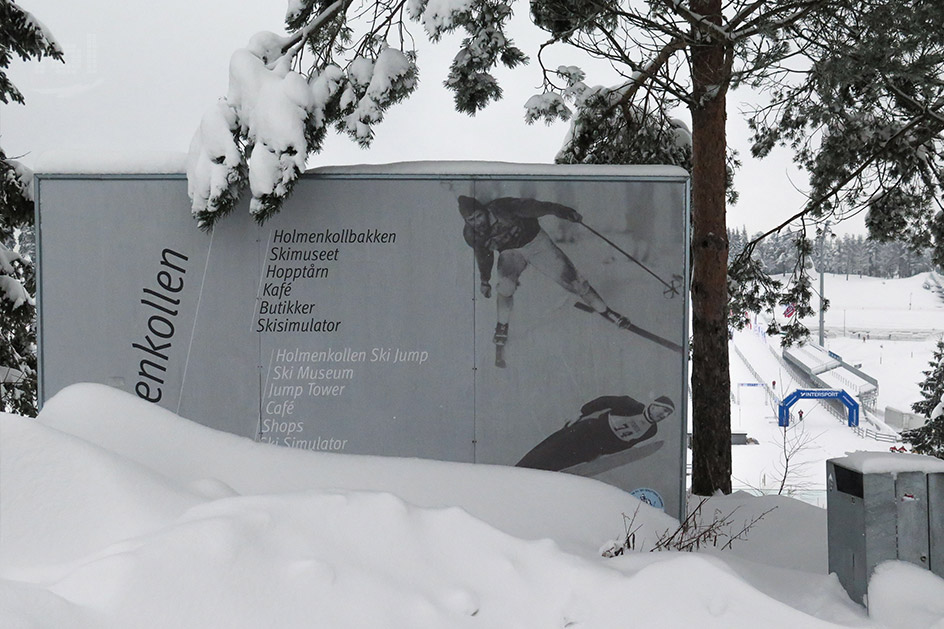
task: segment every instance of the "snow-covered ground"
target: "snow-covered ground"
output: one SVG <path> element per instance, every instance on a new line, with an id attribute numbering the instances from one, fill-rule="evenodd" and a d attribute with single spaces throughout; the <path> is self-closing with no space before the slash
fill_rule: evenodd
<path id="1" fill-rule="evenodd" d="M 753 497 L 744 492 L 711 498 L 699 511 L 702 525 L 727 517 L 719 541 L 692 553 L 647 551 L 679 523 L 611 486 L 575 476 L 517 468 L 311 452 L 260 443 L 202 427 L 124 393 L 99 385 L 74 385 L 50 400 L 37 420 L 0 414 L 0 627 L 113 628 L 140 627 L 516 628 L 699 627 L 871 627 L 944 629 L 944 579 L 904 562 L 880 564 L 869 587 L 869 610 L 850 599 L 826 566 L 826 510 L 785 496 Z M 744 387 L 732 422 L 762 444 L 735 447 L 736 475 L 752 479 L 773 464 L 756 453 L 774 455 L 763 443 L 779 434 L 766 406 Z M 872 448 L 864 441 L 842 441 L 851 432 L 829 414 L 810 406 L 803 424 L 822 446 L 819 457 Z M 751 331 L 733 340 L 753 364 L 771 353 Z M 921 363 L 914 374 L 875 374 L 884 391 L 920 379 Z M 630 530 L 636 551 L 608 558 L 602 552 Z M 907 462 L 913 455 L 889 453 L 883 443 L 884 456 Z M 921 345 L 926 365 L 936 336 Z M 861 347 L 889 350 L 872 336 Z M 925 309 L 929 322 L 938 304 L 932 298 Z M 751 373 L 732 359 L 732 374 Z"/>
<path id="2" fill-rule="evenodd" d="M 38 421 L 12 416 L 1 417 L 0 625 L 11 627 L 430 627 L 758 627 L 918 627 L 944 626 L 944 581 L 921 569 L 898 562 L 883 564 L 871 596 L 871 615 L 851 601 L 825 566 L 825 511 L 785 497 L 717 496 L 702 508 L 704 523 L 730 514 L 729 536 L 761 516 L 727 551 L 709 547 L 698 553 L 632 552 L 606 559 L 600 551 L 632 529 L 637 550 L 644 551 L 678 523 L 613 487 L 579 477 L 523 469 L 309 452 L 258 443 L 196 425 L 123 393 L 98 385 L 75 385 L 50 400 Z"/>
<path id="3" fill-rule="evenodd" d="M 779 399 L 810 384 L 794 378 L 781 360 L 779 338 L 767 338 L 762 331 L 767 326 L 762 323 L 735 333 L 731 346 L 732 428 L 759 443 L 733 447 L 734 486 L 757 493 L 779 492 L 785 474 L 784 492 L 825 507 L 825 460 L 856 450 L 887 452 L 891 446 L 902 447 L 906 444 L 877 440 L 857 434 L 846 426 L 843 419 L 829 413 L 823 403 L 802 399 L 792 410 L 804 410 L 804 420 L 785 431 L 778 427 L 776 407 L 758 384 L 769 384 Z M 944 330 L 944 299 L 931 289 L 936 286 L 927 272 L 910 278 L 888 279 L 826 274 L 825 293 L 831 304 L 825 315 L 825 346 L 849 364 L 856 365 L 879 382 L 877 406 L 879 423 L 887 405 L 910 413 L 911 404 L 921 399 L 919 384 Z M 873 424 L 863 417 L 861 427 L 891 435 L 895 434 L 881 423 Z M 818 313 L 804 322 L 811 328 L 813 342 L 818 337 Z"/>

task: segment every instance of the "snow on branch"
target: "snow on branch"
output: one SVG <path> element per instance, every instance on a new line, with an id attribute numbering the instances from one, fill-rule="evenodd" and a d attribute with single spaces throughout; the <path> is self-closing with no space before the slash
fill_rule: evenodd
<path id="1" fill-rule="evenodd" d="M 10 302 L 14 310 L 26 303 L 34 305 L 35 301 L 17 276 L 17 270 L 13 263 L 23 261 L 20 254 L 0 244 L 0 298 Z"/>
<path id="2" fill-rule="evenodd" d="M 558 94 L 546 81 L 544 94 L 532 96 L 526 104 L 526 121 L 530 124 L 537 120 L 543 120 L 548 123 L 557 119 L 568 120 L 573 112 L 563 103 L 568 99 L 573 100 L 578 109 L 583 108 L 588 95 L 599 96 L 603 88 L 595 88 L 591 91 L 587 91 L 587 86 L 583 83 L 584 73 L 576 66 L 561 66 L 553 73 L 566 80 L 567 87 Z M 607 94 L 607 110 L 599 113 L 605 118 L 618 108 L 622 109 L 627 117 L 633 117 L 631 105 L 639 90 L 650 80 L 654 80 L 659 71 L 664 67 L 675 53 L 685 48 L 687 44 L 683 39 L 673 39 L 663 46 L 655 56 L 633 73 L 627 82 L 619 88 L 605 90 Z M 599 106 L 600 100 L 595 104 Z"/>
<path id="3" fill-rule="evenodd" d="M 33 172 L 19 161 L 14 159 L 7 158 L 1 149 L 0 152 L 0 173 L 2 173 L 4 190 L 17 195 L 27 202 L 32 203 L 34 198 L 32 185 L 33 179 Z"/>
<path id="4" fill-rule="evenodd" d="M 714 39 L 724 42 L 732 41 L 731 33 L 724 27 L 719 24 L 712 21 L 712 16 L 702 15 L 692 10 L 688 7 L 682 4 L 681 0 L 662 0 L 662 4 L 667 8 L 683 18 L 690 23 L 697 33 L 703 33 Z"/>
<path id="5" fill-rule="evenodd" d="M 0 273 L 11 275 L 15 274 L 15 268 L 12 263 L 22 260 L 20 254 L 8 248 L 2 244 L 0 244 Z"/>
<path id="6" fill-rule="evenodd" d="M 461 17 L 468 16 L 474 0 L 407 0 L 407 12 L 412 19 L 421 23 L 432 41 L 438 41 L 442 35 L 453 30 L 460 24 L 456 23 Z"/>
<path id="7" fill-rule="evenodd" d="M 16 160 L 8 159 L 0 148 L 0 203 L 4 210 L 3 222 L 6 228 L 3 235 L 15 242 L 17 230 L 32 221 L 33 200 L 32 187 L 33 172 Z M 25 286 L 24 281 L 31 263 L 29 259 L 14 248 L 9 248 L 0 241 L 0 300 L 12 303 L 12 310 L 16 310 L 24 304 L 35 305 L 35 301 Z"/>
<path id="8" fill-rule="evenodd" d="M 292 58 L 297 54 L 312 35 L 322 28 L 330 20 L 350 6 L 352 0 L 337 0 L 324 9 L 313 19 L 291 37 L 285 40 L 280 51 L 282 55 Z M 297 22 L 310 12 L 314 2 L 301 0 L 290 0 L 286 15 L 286 23 L 291 24 Z"/>
<path id="9" fill-rule="evenodd" d="M 728 28 L 732 30 L 732 39 L 741 41 L 766 31 L 773 31 L 787 27 L 800 21 L 811 12 L 825 5 L 829 5 L 828 0 L 800 0 L 796 2 L 777 2 L 767 11 L 748 20 L 749 16 L 758 8 L 767 2 L 756 2 L 750 5 L 740 12 L 729 21 Z"/>
<path id="10" fill-rule="evenodd" d="M 13 2 L 0 2 L 0 23 L 3 33 L 3 46 L 0 52 L 0 102 L 7 103 L 14 102 L 22 104 L 24 99 L 22 94 L 7 77 L 6 72 L 2 71 L 8 68 L 14 53 L 24 61 L 34 58 L 40 61 L 44 56 L 63 61 L 63 50 L 49 29 L 31 13 L 22 9 Z"/>
<path id="11" fill-rule="evenodd" d="M 33 297 L 29 295 L 22 283 L 16 278 L 6 275 L 0 275 L 0 297 L 12 303 L 12 307 L 14 310 L 26 303 L 33 305 L 35 304 Z"/>
<path id="12" fill-rule="evenodd" d="M 528 60 L 503 31 L 511 12 L 509 0 L 379 0 L 368 8 L 351 9 L 353 1 L 290 0 L 286 14 L 289 36 L 261 33 L 232 55 L 228 95 L 208 110 L 194 136 L 189 153 L 187 172 L 192 211 L 202 227 L 208 228 L 235 206 L 243 189 L 250 189 L 249 211 L 260 223 L 279 210 L 304 168 L 308 156 L 319 151 L 328 129 L 333 128 L 367 147 L 388 108 L 409 96 L 418 84 L 418 70 L 412 40 L 403 20 L 408 18 L 421 23 L 433 41 L 448 32 L 461 29 L 466 33 L 445 84 L 456 93 L 456 108 L 472 114 L 502 94 L 490 71 L 500 63 L 510 68 Z M 300 67 L 305 50 L 312 51 L 307 71 Z"/>
<path id="13" fill-rule="evenodd" d="M 250 213 L 261 221 L 277 211 L 304 169 L 308 155 L 318 150 L 327 126 L 333 123 L 363 144 L 368 144 L 373 134 L 371 125 L 382 120 L 384 109 L 413 90 L 416 84 L 416 69 L 410 56 L 392 47 L 379 44 L 374 60 L 361 56 L 355 57 L 345 71 L 333 63 L 314 71 L 310 78 L 291 69 L 293 54 L 282 54 L 287 39 L 270 33 L 260 33 L 253 37 L 247 47 L 236 51 L 231 59 L 229 93 L 207 111 L 192 141 L 188 161 L 188 186 L 194 214 L 202 226 L 208 227 L 235 207 L 241 190 L 247 186 L 251 192 Z"/>
<path id="14" fill-rule="evenodd" d="M 238 131 L 235 112 L 227 102 L 221 101 L 206 111 L 191 144 L 187 162 L 188 184 L 188 193 L 192 201 L 192 209 L 201 224 L 211 224 L 216 217 L 227 213 L 233 209 L 238 198 L 239 190 L 246 176 L 244 159 L 237 143 Z"/>
<path id="15" fill-rule="evenodd" d="M 545 92 L 545 93 L 533 95 L 526 101 L 525 106 L 526 111 L 525 118 L 526 123 L 531 124 L 538 120 L 542 120 L 549 125 L 558 120 L 568 120 L 572 114 L 571 110 L 566 104 L 562 96 L 552 92 Z"/>

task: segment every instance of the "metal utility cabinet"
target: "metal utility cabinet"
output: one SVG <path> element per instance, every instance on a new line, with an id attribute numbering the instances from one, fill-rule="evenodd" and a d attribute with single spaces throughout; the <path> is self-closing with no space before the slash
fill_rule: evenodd
<path id="1" fill-rule="evenodd" d="M 858 452 L 846 457 L 827 460 L 828 552 L 829 571 L 835 573 L 852 599 L 865 604 L 869 579 L 875 567 L 884 561 L 897 560 L 910 562 L 944 577 L 944 461 L 931 457 L 904 454 Z"/>

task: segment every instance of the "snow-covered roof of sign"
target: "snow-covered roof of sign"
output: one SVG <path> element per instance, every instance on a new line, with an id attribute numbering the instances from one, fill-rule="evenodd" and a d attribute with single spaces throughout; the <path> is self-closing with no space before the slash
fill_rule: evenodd
<path id="1" fill-rule="evenodd" d="M 182 152 L 149 152 L 89 151 L 58 150 L 44 153 L 37 160 L 34 171 L 39 174 L 182 174 L 186 172 L 186 162 L 187 154 Z"/>
<path id="2" fill-rule="evenodd" d="M 480 176 L 540 176 L 557 175 L 580 176 L 607 176 L 651 178 L 687 178 L 687 172 L 680 167 L 661 165 L 642 165 L 534 164 L 482 161 L 414 161 L 385 164 L 368 164 L 344 166 L 325 166 L 308 170 L 309 174 L 341 175 L 348 174 L 381 175 Z"/>
<path id="3" fill-rule="evenodd" d="M 687 172 L 680 167 L 660 165 L 642 165 L 530 164 L 482 161 L 413 161 L 382 164 L 324 166 L 308 170 L 306 174 L 317 175 L 457 176 L 598 176 L 681 179 L 687 177 Z M 182 174 L 186 172 L 186 153 L 156 152 L 54 151 L 43 154 L 37 161 L 35 172 L 41 174 L 150 174 Z"/>
<path id="4" fill-rule="evenodd" d="M 831 459 L 835 465 L 865 474 L 899 473 L 908 472 L 937 473 L 944 473 L 944 460 L 929 456 L 902 453 L 857 451 L 849 454 L 846 457 Z"/>

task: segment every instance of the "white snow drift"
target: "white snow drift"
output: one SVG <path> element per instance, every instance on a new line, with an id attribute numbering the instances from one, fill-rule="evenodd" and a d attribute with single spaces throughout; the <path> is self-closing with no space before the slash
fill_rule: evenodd
<path id="1" fill-rule="evenodd" d="M 411 627 L 703 627 L 944 627 L 944 580 L 896 561 L 882 566 L 871 591 L 875 621 L 822 568 L 826 520 L 822 510 L 786 498 L 716 497 L 702 509 L 708 519 L 733 512 L 730 534 L 771 508 L 728 552 L 642 552 L 678 522 L 612 487 L 573 476 L 512 468 L 309 452 L 275 447 L 204 428 L 123 393 L 98 385 L 75 385 L 52 398 L 37 420 L 0 415 L 0 625 L 7 627 Z M 606 560 L 599 549 L 624 536 L 630 516 L 638 551 Z"/>

